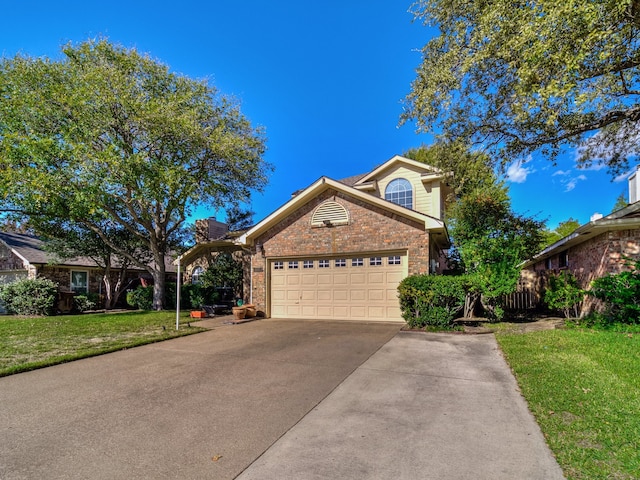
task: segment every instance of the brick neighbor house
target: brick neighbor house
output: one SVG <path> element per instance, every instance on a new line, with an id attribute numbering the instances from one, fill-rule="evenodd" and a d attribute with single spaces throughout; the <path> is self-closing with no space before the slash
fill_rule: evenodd
<path id="1" fill-rule="evenodd" d="M 87 257 L 61 260 L 46 251 L 44 242 L 37 237 L 31 235 L 9 232 L 0 232 L 0 284 L 9 283 L 21 279 L 41 277 L 46 278 L 58 283 L 60 292 L 77 294 L 84 293 L 95 293 L 102 297 L 103 291 L 103 269 L 97 265 L 95 261 Z M 131 266 L 128 270 L 128 279 L 131 283 L 131 288 L 135 288 L 142 283 L 152 283 L 152 276 L 145 271 Z M 169 258 L 166 267 L 167 281 L 176 281 L 176 269 Z M 71 306 L 67 305 L 60 309 L 64 311 Z"/>
<path id="2" fill-rule="evenodd" d="M 588 289 L 592 281 L 609 273 L 614 274 L 629 268 L 627 259 L 640 260 L 640 180 L 635 172 L 629 179 L 629 203 L 626 207 L 600 218 L 595 218 L 575 230 L 569 235 L 548 247 L 523 264 L 521 275 L 521 285 L 536 292 L 538 296 L 542 296 L 549 277 L 562 271 L 569 271 L 574 275 L 583 289 Z M 592 297 L 587 296 L 582 304 L 581 316 L 600 308 L 598 301 Z"/>
<path id="3" fill-rule="evenodd" d="M 399 156 L 395 156 L 371 172 L 339 181 L 324 177 L 294 194 L 289 201 L 250 229 L 244 232 L 222 234 L 219 238 L 204 238 L 177 260 L 185 272 L 185 281 L 192 281 L 220 251 L 226 250 L 241 258 L 245 267 L 244 301 L 254 304 L 264 315 L 275 318 L 401 321 L 397 290 L 398 283 L 408 275 L 443 271 L 443 250 L 449 247 L 449 239 L 443 216 L 445 201 L 449 188 L 444 184 L 441 172 L 425 164 Z M 199 230 L 208 232 L 207 225 L 200 224 Z"/>

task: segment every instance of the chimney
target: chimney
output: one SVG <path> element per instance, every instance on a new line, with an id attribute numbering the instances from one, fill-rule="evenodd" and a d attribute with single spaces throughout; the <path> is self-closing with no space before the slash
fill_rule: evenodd
<path id="1" fill-rule="evenodd" d="M 215 217 L 209 217 L 211 218 L 198 220 L 196 222 L 196 243 L 204 243 L 206 242 L 220 239 L 226 235 L 228 231 L 228 225 L 224 223 L 217 221 Z"/>
<path id="2" fill-rule="evenodd" d="M 640 200 L 640 180 L 638 177 L 638 169 L 640 167 L 636 167 L 636 171 L 629 177 L 629 203 L 632 204 Z"/>

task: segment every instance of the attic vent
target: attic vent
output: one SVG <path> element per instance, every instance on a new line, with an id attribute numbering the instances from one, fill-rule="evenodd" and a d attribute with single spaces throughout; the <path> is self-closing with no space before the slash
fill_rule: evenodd
<path id="1" fill-rule="evenodd" d="M 327 201 L 317 207 L 312 216 L 311 223 L 312 226 L 321 226 L 344 225 L 349 224 L 349 218 L 347 210 L 340 204 L 334 201 Z"/>

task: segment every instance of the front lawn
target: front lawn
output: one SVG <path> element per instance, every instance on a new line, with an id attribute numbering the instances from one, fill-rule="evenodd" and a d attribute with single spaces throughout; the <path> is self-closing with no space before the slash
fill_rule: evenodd
<path id="1" fill-rule="evenodd" d="M 188 313 L 181 314 L 180 330 L 175 329 L 175 312 L 168 311 L 158 312 L 137 312 L 108 313 L 39 317 L 0 316 L 0 377 L 38 368 L 96 355 L 200 332 L 205 329 L 187 326 Z"/>
<path id="2" fill-rule="evenodd" d="M 565 475 L 571 479 L 640 479 L 640 334 L 619 333 L 584 329 L 548 330 L 522 334 L 498 333 L 496 337 L 517 379 L 523 393 Z"/>

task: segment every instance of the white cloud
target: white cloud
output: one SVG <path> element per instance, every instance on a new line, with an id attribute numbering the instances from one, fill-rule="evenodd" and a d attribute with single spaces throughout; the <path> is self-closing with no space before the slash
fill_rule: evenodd
<path id="1" fill-rule="evenodd" d="M 569 170 L 566 171 L 562 170 L 558 170 L 551 175 L 554 176 L 559 176 L 557 175 L 565 176 L 570 175 L 571 171 Z"/>
<path id="2" fill-rule="evenodd" d="M 578 182 L 581 181 L 587 180 L 587 177 L 584 175 L 578 175 L 578 176 L 570 178 L 570 179 L 562 183 L 565 185 L 565 192 L 573 191 L 572 190 L 576 187 Z"/>
<path id="3" fill-rule="evenodd" d="M 634 167 L 633 169 L 625 173 L 621 174 L 617 176 L 613 179 L 613 182 L 617 183 L 622 182 L 627 180 L 629 176 L 637 170 Z"/>
<path id="4" fill-rule="evenodd" d="M 524 161 L 519 160 L 511 164 L 507 169 L 506 176 L 508 180 L 514 183 L 524 183 L 526 180 L 528 175 L 536 171 L 532 168 L 525 167 L 526 160 Z M 530 160 L 530 157 L 527 159 Z"/>

